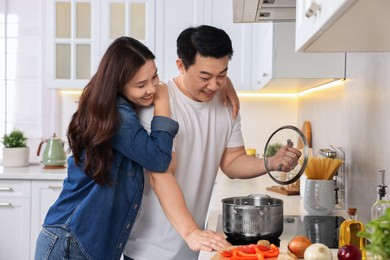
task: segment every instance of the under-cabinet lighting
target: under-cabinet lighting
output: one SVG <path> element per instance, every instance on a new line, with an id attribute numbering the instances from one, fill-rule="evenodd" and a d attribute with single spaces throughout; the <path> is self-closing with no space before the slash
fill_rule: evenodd
<path id="1" fill-rule="evenodd" d="M 81 95 L 82 91 L 83 90 L 61 90 L 62 95 L 63 94 L 72 95 Z"/>
<path id="2" fill-rule="evenodd" d="M 281 97 L 294 98 L 298 95 L 297 94 L 293 93 L 266 93 L 252 92 L 238 91 L 237 93 L 238 97 Z"/>
<path id="3" fill-rule="evenodd" d="M 314 92 L 330 88 L 338 86 L 340 84 L 346 80 L 344 79 L 340 79 L 325 84 L 296 93 L 264 93 L 256 92 L 242 91 L 238 91 L 238 97 L 281 97 L 294 98 L 308 94 Z"/>
<path id="4" fill-rule="evenodd" d="M 330 88 L 338 86 L 340 84 L 346 80 L 344 79 L 340 79 L 338 80 L 321 85 L 313 88 L 302 91 L 298 93 L 297 92 L 297 96 L 301 96 L 314 92 Z"/>

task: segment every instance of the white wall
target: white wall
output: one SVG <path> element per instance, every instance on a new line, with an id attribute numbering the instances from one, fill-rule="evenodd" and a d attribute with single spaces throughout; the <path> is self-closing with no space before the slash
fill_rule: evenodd
<path id="1" fill-rule="evenodd" d="M 349 206 L 358 207 L 358 218 L 365 222 L 370 219 L 370 208 L 376 199 L 376 187 L 379 182 L 378 171 L 382 169 L 386 170 L 386 184 L 390 187 L 390 73 L 390 53 L 347 53 L 347 80 L 343 87 L 330 89 L 305 96 L 299 99 L 298 108 L 298 121 L 310 120 L 313 128 L 313 149 L 326 148 L 331 144 L 343 147 L 346 153 L 347 178 Z"/>
<path id="2" fill-rule="evenodd" d="M 296 125 L 297 119 L 297 99 L 289 97 L 240 97 L 240 109 L 242 130 L 246 148 L 256 148 L 257 152 L 261 155 L 263 154 L 266 142 L 273 132 L 283 125 Z M 296 126 L 300 128 L 302 126 Z"/>
<path id="3" fill-rule="evenodd" d="M 36 155 L 37 149 L 40 142 L 49 138 L 56 132 L 61 132 L 61 107 L 60 96 L 58 91 L 53 90 L 44 85 L 43 79 L 45 74 L 44 63 L 44 32 L 42 30 L 44 21 L 43 1 L 39 0 L 0 0 L 0 20 L 1 32 L 7 32 L 8 41 L 6 43 L 4 35 L 0 33 L 0 110 L 1 114 L 0 137 L 9 132 L 14 128 L 21 130 L 27 135 L 28 139 L 27 143 L 30 148 L 30 162 L 37 163 L 42 159 L 42 151 L 40 156 Z M 5 29 L 5 19 L 7 19 L 8 27 Z M 2 149 L 0 149 L 0 162 L 2 159 Z M 7 63 L 6 67 L 3 65 Z"/>

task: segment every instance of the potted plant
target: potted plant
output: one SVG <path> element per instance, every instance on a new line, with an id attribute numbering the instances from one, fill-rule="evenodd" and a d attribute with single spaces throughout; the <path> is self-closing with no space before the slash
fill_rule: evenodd
<path id="1" fill-rule="evenodd" d="M 373 255 L 375 259 L 387 260 L 390 259 L 390 208 L 387 208 L 385 214 L 378 218 L 369 222 L 366 226 L 366 230 L 358 232 L 358 235 L 362 237 L 367 239 L 369 242 L 365 249 Z"/>
<path id="2" fill-rule="evenodd" d="M 3 166 L 8 167 L 21 167 L 28 166 L 29 162 L 29 148 L 26 143 L 27 139 L 23 132 L 15 128 L 10 134 L 5 134 L 2 139 L 1 143 L 2 142 L 4 146 L 3 151 Z"/>
<path id="3" fill-rule="evenodd" d="M 266 150 L 265 158 L 271 157 L 271 156 L 275 155 L 278 150 L 284 146 L 281 143 L 277 142 L 278 143 L 270 144 L 269 144 Z"/>

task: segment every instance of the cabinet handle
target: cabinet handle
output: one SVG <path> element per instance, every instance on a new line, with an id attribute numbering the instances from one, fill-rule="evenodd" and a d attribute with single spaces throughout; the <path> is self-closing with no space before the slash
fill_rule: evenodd
<path id="1" fill-rule="evenodd" d="M 4 202 L 6 203 L 0 203 L 0 207 L 12 207 L 12 204 L 8 202 Z"/>
<path id="2" fill-rule="evenodd" d="M 319 4 L 314 1 L 312 1 L 309 8 L 307 9 L 306 13 L 305 13 L 308 18 L 312 16 L 321 9 L 321 5 Z"/>
<path id="3" fill-rule="evenodd" d="M 51 189 L 55 190 L 58 189 L 62 189 L 62 186 L 50 185 L 48 185 L 48 188 Z"/>
<path id="4" fill-rule="evenodd" d="M 4 191 L 11 192 L 13 191 L 13 188 L 11 187 L 0 187 L 0 191 Z"/>

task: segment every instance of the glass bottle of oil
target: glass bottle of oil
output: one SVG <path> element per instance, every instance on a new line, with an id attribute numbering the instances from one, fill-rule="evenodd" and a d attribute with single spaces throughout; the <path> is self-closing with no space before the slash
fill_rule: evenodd
<path id="1" fill-rule="evenodd" d="M 357 215 L 357 209 L 355 208 L 349 208 L 348 210 L 349 218 L 344 221 L 340 226 L 339 233 L 339 248 L 345 245 L 352 244 L 353 244 L 358 247 L 361 251 L 363 260 L 366 259 L 366 254 L 365 249 L 366 243 L 366 239 L 360 237 L 356 234 L 360 231 L 365 230 L 365 227 L 363 223 L 358 220 Z"/>
<path id="2" fill-rule="evenodd" d="M 372 205 L 371 212 L 371 220 L 374 220 L 385 214 L 387 208 L 390 208 L 390 201 L 386 199 L 387 189 L 386 191 L 387 187 L 385 184 L 385 170 L 381 170 L 379 171 L 381 182 L 377 187 L 377 190 L 378 194 L 376 202 Z"/>

